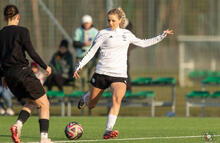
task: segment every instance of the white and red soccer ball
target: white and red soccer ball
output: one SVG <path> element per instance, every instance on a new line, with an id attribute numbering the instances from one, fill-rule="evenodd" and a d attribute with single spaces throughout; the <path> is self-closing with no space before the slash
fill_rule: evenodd
<path id="1" fill-rule="evenodd" d="M 72 122 L 68 123 L 66 127 L 64 132 L 65 132 L 66 137 L 71 140 L 75 140 L 80 138 L 82 136 L 83 132 L 83 127 L 79 124 L 76 122 Z"/>

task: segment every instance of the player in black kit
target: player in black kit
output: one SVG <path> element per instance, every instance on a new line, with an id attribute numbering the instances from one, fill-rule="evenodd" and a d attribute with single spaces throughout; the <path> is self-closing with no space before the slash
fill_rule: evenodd
<path id="1" fill-rule="evenodd" d="M 33 47 L 30 39 L 30 35 L 28 29 L 24 27 L 18 26 L 20 19 L 19 11 L 16 6 L 12 5 L 7 5 L 4 10 L 4 17 L 8 24 L 8 25 L 0 30 L 0 76 L 2 79 L 2 83 L 5 88 L 9 87 L 18 100 L 25 99 L 26 103 L 19 114 L 16 123 L 12 125 L 10 129 L 14 143 L 20 143 L 20 136 L 22 127 L 29 117 L 31 112 L 34 108 L 38 108 L 39 110 L 40 139 L 40 143 L 53 143 L 48 137 L 49 119 L 49 102 L 46 95 L 44 90 L 39 80 L 37 79 L 29 66 L 29 62 L 26 58 L 25 52 L 27 52 L 32 59 L 37 63 L 45 70 L 47 71 L 48 75 L 51 74 L 51 68 L 45 64 L 38 54 L 35 51 Z"/>

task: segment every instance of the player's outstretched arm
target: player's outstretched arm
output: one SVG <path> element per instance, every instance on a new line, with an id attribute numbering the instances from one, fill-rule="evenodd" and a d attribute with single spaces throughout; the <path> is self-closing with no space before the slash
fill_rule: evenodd
<path id="1" fill-rule="evenodd" d="M 173 30 L 172 30 L 166 29 L 168 30 L 163 31 L 163 33 L 153 38 L 147 39 L 141 39 L 137 38 L 134 34 L 130 33 L 131 41 L 131 43 L 137 46 L 144 48 L 154 45 L 158 43 L 163 40 L 166 36 L 172 34 L 170 35 L 174 34 Z"/>

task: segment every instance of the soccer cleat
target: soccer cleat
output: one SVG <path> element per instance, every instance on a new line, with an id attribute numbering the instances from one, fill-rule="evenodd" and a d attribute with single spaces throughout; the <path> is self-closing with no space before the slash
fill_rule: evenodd
<path id="1" fill-rule="evenodd" d="M 12 125 L 10 129 L 11 131 L 11 137 L 14 142 L 15 143 L 20 143 L 20 135 L 21 131 L 16 125 Z"/>
<path id="2" fill-rule="evenodd" d="M 40 143 L 55 143 L 50 140 L 52 139 L 47 138 L 42 138 L 40 141 Z"/>
<path id="3" fill-rule="evenodd" d="M 79 100 L 78 105 L 78 109 L 83 109 L 86 105 L 83 99 L 83 97 Z"/>
<path id="4" fill-rule="evenodd" d="M 105 132 L 104 136 L 103 134 L 103 139 L 107 139 L 116 138 L 118 136 L 119 132 L 120 131 L 115 130 L 113 131 L 109 131 Z"/>

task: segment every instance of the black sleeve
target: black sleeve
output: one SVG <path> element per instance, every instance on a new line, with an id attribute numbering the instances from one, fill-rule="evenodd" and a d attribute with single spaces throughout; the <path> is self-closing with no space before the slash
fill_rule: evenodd
<path id="1" fill-rule="evenodd" d="M 30 39 L 30 35 L 28 30 L 27 29 L 23 37 L 24 41 L 23 40 L 23 45 L 25 49 L 28 53 L 31 58 L 44 69 L 46 70 L 47 66 L 44 62 L 36 52 L 33 47 L 32 43 Z"/>
<path id="2" fill-rule="evenodd" d="M 3 77 L 3 71 L 0 65 L 0 78 Z"/>
<path id="3" fill-rule="evenodd" d="M 79 41 L 73 41 L 73 46 L 79 48 L 81 48 L 85 46 L 85 44 Z"/>

